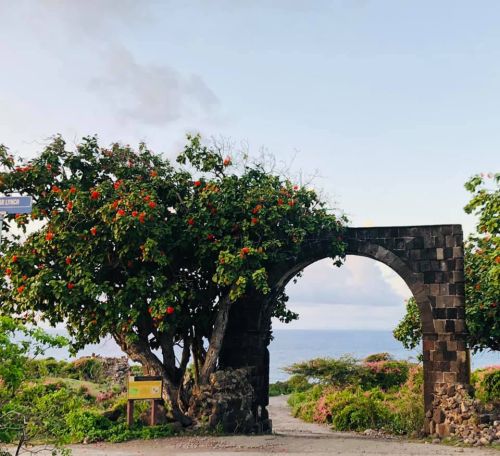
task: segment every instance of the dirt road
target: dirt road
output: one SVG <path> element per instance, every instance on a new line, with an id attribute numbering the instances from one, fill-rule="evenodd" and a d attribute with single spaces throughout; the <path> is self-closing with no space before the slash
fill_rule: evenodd
<path id="1" fill-rule="evenodd" d="M 217 455 L 230 456 L 250 455 L 259 456 L 281 454 L 327 456 L 333 455 L 356 456 L 360 455 L 367 456 L 434 456 L 455 455 L 468 456 L 476 455 L 489 456 L 493 455 L 500 456 L 500 452 L 494 450 L 481 448 L 458 448 L 441 445 L 408 442 L 403 440 L 371 438 L 352 433 L 343 433 L 333 432 L 323 426 L 305 423 L 291 416 L 284 397 L 271 398 L 270 411 L 273 420 L 274 434 L 265 436 L 199 437 L 179 437 L 149 441 L 135 441 L 118 444 L 97 444 L 72 446 L 74 456 L 144 456 L 177 455 L 188 456 L 193 455 L 213 456 Z"/>

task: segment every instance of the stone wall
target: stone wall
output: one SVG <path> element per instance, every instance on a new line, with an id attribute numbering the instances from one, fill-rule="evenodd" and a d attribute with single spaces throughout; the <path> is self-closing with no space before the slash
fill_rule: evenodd
<path id="1" fill-rule="evenodd" d="M 488 410 L 477 400 L 472 399 L 469 393 L 470 387 L 459 385 L 440 386 L 435 391 L 432 410 L 427 411 L 427 417 L 429 421 L 429 431 L 432 436 L 437 438 L 454 437 L 468 444 L 477 446 L 500 442 L 500 410 L 492 408 Z"/>

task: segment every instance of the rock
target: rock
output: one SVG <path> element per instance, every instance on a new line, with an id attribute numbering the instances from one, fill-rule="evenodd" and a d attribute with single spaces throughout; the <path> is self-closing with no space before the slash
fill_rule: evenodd
<path id="1" fill-rule="evenodd" d="M 452 436 L 470 445 L 477 446 L 484 446 L 500 440 L 500 410 L 497 404 L 483 404 L 469 395 L 470 388 L 459 384 L 438 386 L 434 395 L 432 410 L 426 413 L 426 428 L 432 436 L 441 437 Z"/>
<path id="2" fill-rule="evenodd" d="M 236 432 L 249 433 L 256 430 L 252 407 L 254 392 L 248 378 L 248 371 L 244 369 L 218 371 L 211 375 L 208 385 L 194 388 L 189 404 L 188 415 L 198 423 L 206 423 L 208 427 L 213 429 L 221 426 L 224 432 L 232 433 Z"/>

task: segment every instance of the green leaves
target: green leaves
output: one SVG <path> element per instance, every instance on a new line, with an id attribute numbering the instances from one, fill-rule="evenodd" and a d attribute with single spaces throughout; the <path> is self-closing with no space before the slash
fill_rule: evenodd
<path id="1" fill-rule="evenodd" d="M 305 245 L 333 235 L 330 251 L 337 264 L 341 263 L 344 245 L 340 237 L 345 220 L 328 211 L 313 190 L 294 185 L 290 180 L 266 171 L 261 165 L 245 164 L 239 174 L 230 157 L 223 157 L 218 149 L 205 146 L 198 135 L 188 137 L 188 143 L 176 160 L 184 167 L 174 167 L 170 162 L 141 144 L 137 150 L 118 144 L 105 148 L 99 146 L 96 137 L 85 138 L 74 150 L 68 150 L 61 137 L 57 137 L 37 156 L 26 163 L 10 157 L 6 148 L 0 149 L 0 191 L 34 195 L 33 225 L 28 217 L 10 217 L 8 230 L 13 235 L 13 225 L 26 230 L 27 238 L 4 238 L 0 263 L 0 296 L 3 314 L 25 314 L 27 319 L 42 318 L 53 324 L 64 322 L 73 338 L 73 350 L 111 334 L 125 334 L 128 340 L 150 340 L 156 347 L 159 340 L 188 340 L 193 332 L 198 339 L 210 338 L 220 302 L 227 296 L 233 301 L 252 291 L 269 296 L 273 286 L 272 272 L 300 254 Z M 286 309 L 285 295 L 275 298 L 275 315 L 287 322 L 297 316 Z"/>
<path id="2" fill-rule="evenodd" d="M 53 336 L 38 328 L 25 326 L 21 321 L 5 316 L 0 316 L 0 378 L 13 394 L 26 377 L 26 359 L 30 356 L 38 356 L 44 353 L 47 348 L 52 347 L 62 347 L 68 344 L 68 340 L 61 336 Z"/>

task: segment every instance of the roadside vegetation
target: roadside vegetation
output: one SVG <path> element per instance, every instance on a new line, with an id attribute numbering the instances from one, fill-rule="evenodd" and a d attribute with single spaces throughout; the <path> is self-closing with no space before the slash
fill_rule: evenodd
<path id="1" fill-rule="evenodd" d="M 292 407 L 292 415 L 305 421 L 326 424 L 339 431 L 378 431 L 383 433 L 416 437 L 421 435 L 424 419 L 423 388 L 423 370 L 420 364 L 407 361 L 395 360 L 387 353 L 373 354 L 361 361 L 348 356 L 337 358 L 319 358 L 291 365 L 284 370 L 292 375 L 287 381 L 270 384 L 270 395 L 289 394 L 288 404 Z M 500 365 L 474 371 L 473 384 L 477 398 L 486 404 L 492 405 L 500 403 Z"/>
<path id="2" fill-rule="evenodd" d="M 162 424 L 152 427 L 148 426 L 149 402 L 138 401 L 134 410 L 135 426 L 126 427 L 126 398 L 124 377 L 121 381 L 114 381 L 105 373 L 103 358 L 83 358 L 72 361 L 58 361 L 52 358 L 38 359 L 34 355 L 42 355 L 46 348 L 68 344 L 63 337 L 52 337 L 39 329 L 31 329 L 7 317 L 0 317 L 0 455 L 7 455 L 1 445 L 14 445 L 17 450 L 14 454 L 25 454 L 31 444 L 48 444 L 47 451 L 52 454 L 67 454 L 62 445 L 70 443 L 105 441 L 116 442 L 138 438 L 147 439 L 174 435 L 179 429 L 165 411 L 160 417 Z"/>

